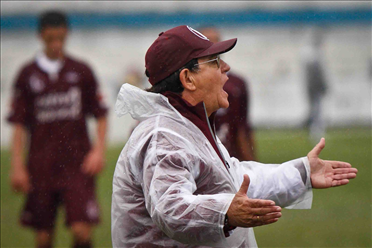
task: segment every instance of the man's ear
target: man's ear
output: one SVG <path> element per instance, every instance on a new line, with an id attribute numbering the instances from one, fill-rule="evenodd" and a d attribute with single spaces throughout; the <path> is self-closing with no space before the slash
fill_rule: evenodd
<path id="1" fill-rule="evenodd" d="M 196 87 L 194 78 L 191 71 L 188 69 L 183 69 L 180 73 L 180 80 L 184 88 L 190 91 L 192 91 L 196 90 Z"/>

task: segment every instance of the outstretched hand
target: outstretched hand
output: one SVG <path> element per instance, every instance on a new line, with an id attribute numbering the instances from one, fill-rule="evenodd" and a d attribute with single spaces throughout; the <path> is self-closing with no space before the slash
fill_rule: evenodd
<path id="1" fill-rule="evenodd" d="M 321 189 L 338 186 L 345 185 L 349 183 L 349 179 L 355 178 L 357 173 L 358 172 L 356 168 L 352 168 L 350 164 L 345 162 L 323 160 L 318 157 L 325 145 L 325 140 L 323 137 L 318 144 L 309 152 L 307 156 L 310 164 L 311 172 L 310 178 L 311 178 L 312 187 L 315 188 Z"/>
<path id="2" fill-rule="evenodd" d="M 240 189 L 235 195 L 229 208 L 227 212 L 228 220 L 229 225 L 233 226 L 246 227 L 252 227 L 264 225 L 273 223 L 277 221 L 281 216 L 281 209 L 279 206 L 275 206 L 275 202 L 270 200 L 252 199 L 248 198 L 247 193 L 250 181 L 249 176 L 245 174 L 243 182 Z"/>

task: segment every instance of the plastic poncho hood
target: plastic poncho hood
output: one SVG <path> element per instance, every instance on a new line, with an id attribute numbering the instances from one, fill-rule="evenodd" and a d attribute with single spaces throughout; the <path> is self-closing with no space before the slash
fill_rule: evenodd
<path id="1" fill-rule="evenodd" d="M 132 118 L 140 121 L 160 115 L 176 118 L 183 120 L 182 115 L 177 112 L 169 102 L 167 97 L 160 94 L 156 94 L 147 92 L 136 87 L 128 84 L 124 84 L 121 88 L 116 101 L 115 110 L 116 115 L 120 117 L 129 113 L 132 117 Z"/>

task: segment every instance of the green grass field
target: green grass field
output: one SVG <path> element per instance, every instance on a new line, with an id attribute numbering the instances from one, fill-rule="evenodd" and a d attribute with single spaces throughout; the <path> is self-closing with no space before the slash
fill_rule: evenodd
<path id="1" fill-rule="evenodd" d="M 335 129 L 328 132 L 326 138 L 326 146 L 321 155 L 323 159 L 347 161 L 359 170 L 358 176 L 348 186 L 323 190 L 314 190 L 313 208 L 309 210 L 283 210 L 283 216 L 276 224 L 255 228 L 256 237 L 259 247 L 371 247 L 371 129 Z M 9 185 L 9 151 L 1 150 L 1 247 L 34 247 L 33 231 L 21 227 L 18 223 L 18 218 L 23 202 L 23 196 L 11 192 Z M 259 161 L 265 163 L 279 163 L 304 156 L 312 149 L 312 144 L 308 142 L 306 130 L 257 130 L 256 137 Z M 116 162 L 122 147 L 111 147 L 107 152 L 107 166 L 104 172 L 100 175 L 98 183 L 98 195 L 102 213 L 102 223 L 94 230 L 94 246 L 99 247 L 111 247 L 110 224 L 111 190 L 112 177 Z M 63 223 L 63 212 L 61 209 L 57 223 L 56 247 L 70 247 L 71 238 Z"/>

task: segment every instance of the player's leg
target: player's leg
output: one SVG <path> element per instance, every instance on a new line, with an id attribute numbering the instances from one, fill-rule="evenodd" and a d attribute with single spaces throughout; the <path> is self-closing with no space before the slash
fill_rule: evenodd
<path id="1" fill-rule="evenodd" d="M 73 236 L 74 244 L 73 248 L 88 248 L 92 247 L 92 240 L 91 242 L 92 235 L 91 230 L 92 232 L 92 225 L 88 223 L 84 222 L 76 222 L 71 224 L 71 229 Z"/>
<path id="2" fill-rule="evenodd" d="M 21 222 L 24 226 L 28 226 L 35 229 L 35 247 L 52 247 L 54 239 L 54 227 L 57 210 L 58 205 L 60 200 L 57 194 L 53 192 L 46 190 L 38 190 L 34 188 L 28 195 L 27 198 L 26 204 L 21 216 Z"/>
<path id="3" fill-rule="evenodd" d="M 51 248 L 53 245 L 54 237 L 53 233 L 54 234 L 53 230 L 38 230 L 36 233 L 36 247 L 41 248 Z"/>
<path id="4" fill-rule="evenodd" d="M 75 173 L 75 177 L 70 181 L 70 184 L 64 193 L 64 202 L 66 210 L 66 224 L 70 227 L 73 237 L 74 242 L 73 247 L 92 247 L 92 232 L 93 226 L 99 222 L 99 208 L 98 204 L 96 200 L 95 193 L 94 179 L 91 177 L 87 177 L 84 175 L 78 176 L 77 177 Z"/>

